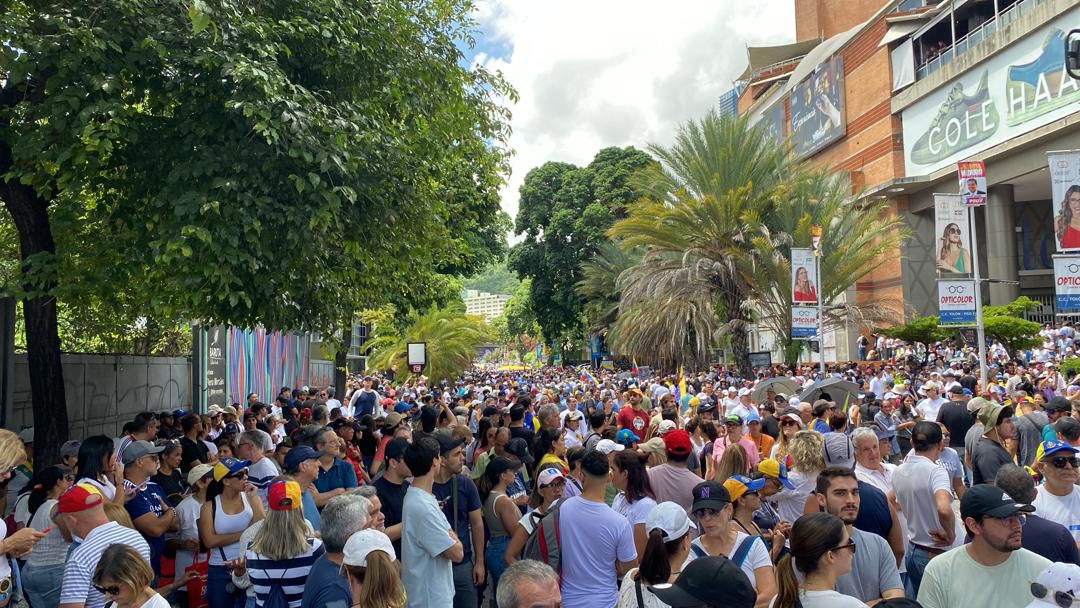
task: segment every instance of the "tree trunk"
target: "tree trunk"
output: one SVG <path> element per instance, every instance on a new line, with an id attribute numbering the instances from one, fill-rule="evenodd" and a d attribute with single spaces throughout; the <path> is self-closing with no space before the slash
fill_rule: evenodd
<path id="1" fill-rule="evenodd" d="M 342 336 L 341 343 L 338 349 L 335 353 L 334 366 L 334 383 L 336 398 L 345 400 L 347 355 L 351 345 L 352 337 L 352 324 L 350 323 L 342 327 Z"/>
<path id="2" fill-rule="evenodd" d="M 745 378 L 754 378 L 749 361 L 749 348 L 747 327 L 749 323 L 742 309 L 742 305 L 744 298 L 738 290 L 730 290 L 725 293 L 725 311 L 729 319 L 734 319 L 739 322 L 732 323 L 730 332 L 732 353 L 739 373 Z"/>
<path id="3" fill-rule="evenodd" d="M 42 282 L 32 287 L 35 293 L 45 294 L 23 300 L 35 435 L 33 460 L 38 469 L 60 462 L 59 448 L 68 438 L 69 427 L 58 328 L 56 299 L 54 293 L 57 284 L 56 275 L 49 275 Z M 0 197 L 15 223 L 20 238 L 20 254 L 25 266 L 29 258 L 34 255 L 55 256 L 55 246 L 48 215 L 48 203 L 30 188 L 14 180 L 0 181 Z M 10 148 L 6 142 L 0 141 L 0 176 L 11 168 L 13 160 Z"/>

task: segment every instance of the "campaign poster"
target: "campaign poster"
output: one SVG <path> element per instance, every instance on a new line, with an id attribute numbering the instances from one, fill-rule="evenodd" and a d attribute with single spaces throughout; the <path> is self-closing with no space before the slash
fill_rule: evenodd
<path id="1" fill-rule="evenodd" d="M 792 307 L 792 321 L 791 336 L 793 339 L 804 338 L 802 339 L 816 337 L 818 333 L 818 311 L 817 307 L 811 306 L 799 306 L 797 305 Z"/>
<path id="2" fill-rule="evenodd" d="M 1058 313 L 1080 311 L 1080 256 L 1059 256 L 1054 256 L 1055 300 L 1055 306 Z"/>
<path id="3" fill-rule="evenodd" d="M 1053 206 L 1055 235 L 1058 251 L 1071 251 L 1080 250 L 1080 150 L 1047 153 L 1051 183 L 1051 198 Z"/>
<path id="4" fill-rule="evenodd" d="M 939 308 L 939 326 L 972 325 L 976 323 L 976 313 L 975 280 L 940 280 L 938 284 Z"/>
<path id="5" fill-rule="evenodd" d="M 986 204 L 986 194 L 987 190 L 986 181 L 985 162 L 981 161 L 962 161 L 958 162 L 959 191 L 966 206 L 980 206 Z"/>
<path id="6" fill-rule="evenodd" d="M 934 246 L 937 270 L 939 274 L 973 274 L 968 216 L 969 210 L 959 194 L 935 194 L 935 222 L 936 238 Z"/>
<path id="7" fill-rule="evenodd" d="M 843 61 L 839 55 L 815 67 L 813 73 L 796 85 L 790 93 L 790 134 L 794 153 L 798 156 L 806 156 L 812 154 L 843 136 L 846 131 Z"/>
<path id="8" fill-rule="evenodd" d="M 792 303 L 817 303 L 818 293 L 818 283 L 813 250 L 808 248 L 792 248 L 791 272 L 792 290 Z"/>

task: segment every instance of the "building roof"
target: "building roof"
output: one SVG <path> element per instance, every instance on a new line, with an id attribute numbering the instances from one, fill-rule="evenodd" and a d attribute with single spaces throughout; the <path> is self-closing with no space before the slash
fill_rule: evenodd
<path id="1" fill-rule="evenodd" d="M 806 41 L 774 46 L 752 47 L 747 47 L 748 65 L 737 80 L 750 80 L 757 73 L 765 68 L 778 65 L 790 60 L 805 56 L 818 45 L 822 42 L 819 38 Z"/>

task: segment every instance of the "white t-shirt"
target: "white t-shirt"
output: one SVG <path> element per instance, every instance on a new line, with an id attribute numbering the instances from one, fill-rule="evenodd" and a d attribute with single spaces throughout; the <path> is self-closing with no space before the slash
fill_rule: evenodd
<path id="1" fill-rule="evenodd" d="M 642 581 L 641 586 L 642 605 L 638 603 L 634 576 L 639 569 L 635 568 L 629 571 L 624 577 L 619 590 L 618 601 L 615 608 L 669 608 L 669 604 L 664 603 L 649 590 L 647 584 Z"/>
<path id="2" fill-rule="evenodd" d="M 577 410 L 581 415 L 578 421 L 578 433 L 583 439 L 588 433 L 588 428 L 586 418 L 582 410 L 578 409 Z M 560 412 L 560 428 L 565 427 L 565 422 L 570 410 L 568 409 Z"/>
<path id="3" fill-rule="evenodd" d="M 793 523 L 803 514 L 807 498 L 816 488 L 817 472 L 808 475 L 799 471 L 793 471 L 788 475 L 789 479 L 795 487 L 794 489 L 783 488 L 780 492 L 773 497 L 773 502 L 782 519 L 782 520 Z"/>
<path id="4" fill-rule="evenodd" d="M 922 415 L 925 420 L 932 421 L 936 421 L 940 408 L 948 401 L 945 399 L 940 397 L 936 399 L 923 398 L 916 406 L 916 410 Z"/>
<path id="5" fill-rule="evenodd" d="M 892 481 L 896 497 L 906 518 L 907 526 L 907 541 L 926 547 L 938 546 L 928 531 L 939 529 L 940 525 L 934 495 L 938 490 L 944 490 L 952 496 L 953 491 L 947 470 L 940 464 L 918 454 L 911 454 L 904 463 L 895 470 L 892 476 Z M 953 521 L 958 528 L 962 525 L 955 516 Z M 961 543 L 964 535 L 962 531 L 958 534 L 958 539 Z"/>
<path id="6" fill-rule="evenodd" d="M 6 555 L 0 553 L 0 579 L 10 577 L 12 573 L 9 561 Z M 2 519 L 0 519 L 0 539 L 7 537 L 7 531 L 6 522 Z"/>
<path id="7" fill-rule="evenodd" d="M 1057 496 L 1049 492 L 1045 486 L 1038 486 L 1037 495 L 1032 505 L 1036 508 L 1035 514 L 1046 519 L 1060 524 L 1066 527 L 1073 536 L 1074 541 L 1080 541 L 1080 487 L 1074 486 L 1068 496 Z"/>
<path id="8" fill-rule="evenodd" d="M 626 498 L 624 493 L 620 492 L 615 497 L 612 503 L 611 508 L 619 514 L 624 516 L 632 526 L 639 524 L 644 524 L 646 518 L 648 514 L 657 504 L 655 500 L 649 497 L 645 497 L 638 500 L 633 503 L 629 503 Z"/>
<path id="9" fill-rule="evenodd" d="M 867 605 L 855 598 L 841 594 L 833 590 L 818 590 L 808 591 L 800 589 L 799 594 L 799 600 L 804 608 L 866 608 Z M 769 605 L 772 608 L 775 606 L 776 599 L 775 596 Z"/>
<path id="10" fill-rule="evenodd" d="M 764 543 L 757 537 L 752 538 L 744 532 L 737 532 L 730 554 L 724 556 L 731 558 L 741 546 L 743 542 L 753 542 L 747 554 L 740 567 L 749 579 L 752 586 L 757 589 L 755 570 L 759 568 L 773 566 L 769 553 Z M 698 557 L 700 552 L 708 553 L 698 537 L 691 542 L 692 547 L 683 568 Z"/>
<path id="11" fill-rule="evenodd" d="M 403 504 L 402 523 L 402 549 L 401 562 L 410 566 L 402 569 L 401 577 L 407 596 L 408 608 L 427 608 L 445 605 L 445 599 L 454 595 L 454 585 L 451 561 L 439 555 L 455 543 L 449 534 L 450 525 L 432 494 L 415 486 L 409 486 Z"/>
<path id="12" fill-rule="evenodd" d="M 198 523 L 201 512 L 201 505 L 194 496 L 188 495 L 175 507 L 179 523 L 179 530 L 175 536 L 181 540 L 199 540 Z M 175 560 L 175 572 L 180 575 L 194 562 L 195 552 L 177 549 Z"/>
<path id="13" fill-rule="evenodd" d="M 143 604 L 140 608 L 172 608 L 168 601 L 159 594 L 155 593 L 148 601 Z M 106 608 L 115 608 L 116 604 L 113 602 L 106 603 Z"/>

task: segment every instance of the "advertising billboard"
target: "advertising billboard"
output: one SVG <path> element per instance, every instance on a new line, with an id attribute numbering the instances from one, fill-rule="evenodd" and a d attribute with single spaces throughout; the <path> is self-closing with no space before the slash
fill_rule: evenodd
<path id="1" fill-rule="evenodd" d="M 792 321 L 791 338 L 811 338 L 817 336 L 818 330 L 818 311 L 817 307 L 811 306 L 796 306 L 792 306 Z"/>
<path id="2" fill-rule="evenodd" d="M 981 161 L 962 161 L 957 164 L 959 184 L 959 191 L 963 199 L 964 204 L 968 206 L 980 206 L 986 204 L 986 178 L 985 163 Z"/>
<path id="3" fill-rule="evenodd" d="M 973 272 L 968 215 L 969 211 L 960 194 L 935 194 L 935 252 L 936 266 L 939 274 L 969 274 Z"/>
<path id="4" fill-rule="evenodd" d="M 975 325 L 976 319 L 975 280 L 940 280 L 938 284 L 939 310 L 939 325 L 943 326 L 966 325 Z"/>
<path id="5" fill-rule="evenodd" d="M 846 131 L 846 123 L 844 89 L 843 61 L 840 56 L 836 56 L 818 65 L 810 76 L 794 86 L 790 94 L 790 134 L 794 153 L 799 156 L 810 155 L 843 136 Z"/>
<path id="6" fill-rule="evenodd" d="M 816 303 L 818 296 L 818 283 L 813 250 L 808 248 L 794 248 L 790 251 L 792 256 L 791 265 L 792 303 Z"/>
<path id="7" fill-rule="evenodd" d="M 1080 256 L 1068 256 L 1060 255 L 1054 257 L 1055 295 L 1055 306 L 1058 312 L 1073 312 L 1080 311 Z"/>
<path id="8" fill-rule="evenodd" d="M 994 54 L 965 73 L 902 110 L 905 169 L 908 177 L 926 175 L 1025 133 L 1074 113 L 1080 105 L 1080 82 L 1066 74 L 1064 59 L 1064 33 L 1080 21 L 1080 7 L 1074 7 L 1041 28 Z"/>
<path id="9" fill-rule="evenodd" d="M 1080 151 L 1068 151 L 1066 152 L 1048 152 L 1048 164 L 1051 182 L 1051 198 L 1053 206 L 1055 237 L 1058 251 L 1071 251 L 1080 250 Z"/>

